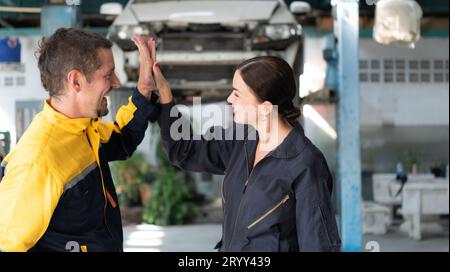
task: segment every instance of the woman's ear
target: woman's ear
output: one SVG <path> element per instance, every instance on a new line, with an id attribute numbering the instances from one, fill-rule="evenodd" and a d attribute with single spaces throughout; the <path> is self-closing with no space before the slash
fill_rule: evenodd
<path id="1" fill-rule="evenodd" d="M 69 71 L 67 75 L 67 86 L 68 90 L 72 90 L 78 93 L 79 92 L 80 92 L 82 88 L 82 83 L 84 79 L 85 81 L 84 75 L 78 70 L 74 69 L 74 70 Z"/>
<path id="2" fill-rule="evenodd" d="M 270 118 L 271 112 L 273 108 L 273 107 L 272 103 L 268 101 L 264 101 L 264 102 L 258 105 L 258 120 L 265 122 L 266 120 Z"/>
<path id="3" fill-rule="evenodd" d="M 272 103 L 268 101 L 264 101 L 260 106 L 261 110 L 261 114 L 262 114 L 267 117 L 270 115 L 273 109 L 273 105 Z"/>

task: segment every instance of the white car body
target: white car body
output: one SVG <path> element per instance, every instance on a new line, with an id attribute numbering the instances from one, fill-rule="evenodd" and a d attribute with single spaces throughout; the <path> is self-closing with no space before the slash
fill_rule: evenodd
<path id="1" fill-rule="evenodd" d="M 139 64 L 135 48 L 130 39 L 133 34 L 146 34 L 156 36 L 158 43 L 158 61 L 164 73 L 170 82 L 176 96 L 189 100 L 193 96 L 201 95 L 204 100 L 222 100 L 228 95 L 231 85 L 234 67 L 245 59 L 265 55 L 275 55 L 284 58 L 292 67 L 297 77 L 301 73 L 302 65 L 302 32 L 300 27 L 284 2 L 275 0 L 199 0 L 193 1 L 187 0 L 173 1 L 136 0 L 130 2 L 116 19 L 110 29 L 110 38 L 118 44 L 125 52 L 125 69 L 129 81 L 136 80 L 136 71 Z"/>

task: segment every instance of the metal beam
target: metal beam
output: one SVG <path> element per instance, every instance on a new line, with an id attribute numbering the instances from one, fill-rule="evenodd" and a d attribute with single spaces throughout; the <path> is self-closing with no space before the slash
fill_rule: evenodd
<path id="1" fill-rule="evenodd" d="M 1 6 L 0 7 L 0 12 L 7 12 L 24 13 L 41 13 L 41 8 L 20 7 L 13 7 L 7 6 L 9 7 Z"/>
<path id="2" fill-rule="evenodd" d="M 0 36 L 4 36 L 8 37 L 13 36 L 41 36 L 41 29 L 39 28 L 0 28 Z"/>
<path id="3" fill-rule="evenodd" d="M 360 142 L 360 119 L 359 66 L 359 15 L 358 0 L 336 0 L 336 18 L 335 22 L 338 52 L 338 80 L 337 129 L 337 176 L 340 187 L 340 200 L 341 204 L 340 215 L 341 223 L 340 228 L 344 251 L 356 252 L 362 250 L 361 200 L 361 165 Z"/>
<path id="4" fill-rule="evenodd" d="M 8 37 L 13 36 L 15 37 L 20 36 L 42 36 L 42 32 L 41 28 L 0 28 L 0 36 L 4 36 Z M 108 32 L 108 28 L 106 27 L 85 27 L 86 30 L 98 33 L 102 35 L 106 36 Z"/>
<path id="5" fill-rule="evenodd" d="M 39 13 L 41 12 L 41 8 L 27 7 L 23 7 L 5 6 L 0 6 L 0 12 L 6 12 L 23 13 Z"/>

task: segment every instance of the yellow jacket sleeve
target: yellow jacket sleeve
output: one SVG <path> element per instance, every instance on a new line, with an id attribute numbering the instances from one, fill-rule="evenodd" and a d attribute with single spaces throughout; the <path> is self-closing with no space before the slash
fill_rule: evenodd
<path id="1" fill-rule="evenodd" d="M 126 159 L 131 156 L 143 139 L 148 126 L 148 122 L 156 119 L 159 115 L 159 107 L 154 102 L 145 100 L 147 99 L 141 95 L 137 89 L 135 89 L 132 96 L 129 98 L 129 102 L 126 106 L 122 106 L 118 112 L 114 123 L 102 123 L 98 128 L 101 139 L 102 146 L 101 146 L 103 157 L 107 162 Z M 154 94 L 152 97 L 156 97 Z"/>
<path id="2" fill-rule="evenodd" d="M 45 163 L 33 162 L 6 168 L 6 173 L 0 184 L 0 250 L 5 251 L 26 251 L 35 245 L 45 232 L 48 226 L 54 210 L 63 191 L 63 187 L 51 173 Z"/>

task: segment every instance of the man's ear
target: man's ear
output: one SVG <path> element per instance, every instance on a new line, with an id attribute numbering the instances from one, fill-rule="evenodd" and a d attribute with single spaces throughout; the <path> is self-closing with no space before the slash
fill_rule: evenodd
<path id="1" fill-rule="evenodd" d="M 68 88 L 75 91 L 76 93 L 80 92 L 82 88 L 83 74 L 78 70 L 74 69 L 74 70 L 69 71 L 67 75 L 67 80 Z"/>

